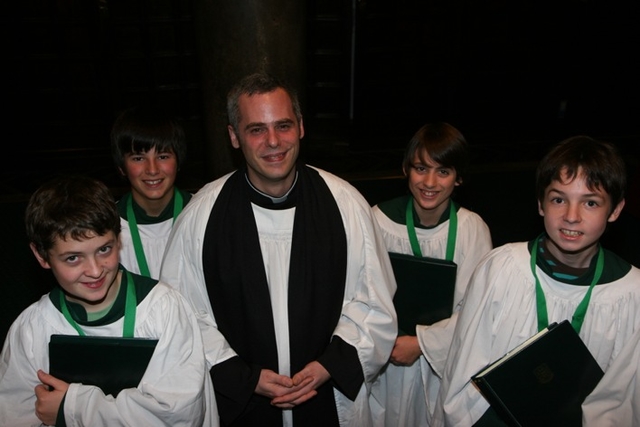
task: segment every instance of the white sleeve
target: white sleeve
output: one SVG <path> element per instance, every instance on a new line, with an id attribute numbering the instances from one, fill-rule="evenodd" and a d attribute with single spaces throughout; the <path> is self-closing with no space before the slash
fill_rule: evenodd
<path id="1" fill-rule="evenodd" d="M 591 394 L 587 396 L 582 406 L 583 414 L 583 426 L 587 427 L 640 426 L 640 329 L 639 329 L 624 347 L 608 369 L 605 374 Z"/>
<path id="2" fill-rule="evenodd" d="M 480 419 L 490 405 L 483 397 L 471 381 L 471 377 L 484 367 L 535 333 L 535 292 L 531 273 L 520 264 L 524 259 L 521 253 L 526 254 L 526 242 L 494 248 L 477 266 L 469 284 L 462 307 L 459 312 L 450 350 L 448 354 L 441 387 L 434 413 L 433 426 L 447 425 L 470 426 Z M 524 267 L 529 267 L 525 260 Z"/>
<path id="3" fill-rule="evenodd" d="M 458 266 L 455 291 L 453 314 L 450 318 L 444 319 L 432 325 L 416 327 L 416 334 L 423 354 L 437 376 L 442 377 L 453 334 L 457 321 L 457 313 L 460 308 L 472 275 L 480 260 L 490 252 L 492 248 L 491 236 L 488 227 L 478 215 L 462 208 L 460 213 L 464 212 L 464 222 L 460 223 L 454 260 Z"/>
<path id="4" fill-rule="evenodd" d="M 331 177 L 327 177 L 321 172 L 333 194 L 340 209 L 347 236 L 348 259 L 345 291 L 342 312 L 334 333 L 356 349 L 363 372 L 365 381 L 355 401 L 351 401 L 334 388 L 334 393 L 341 426 L 351 426 L 373 425 L 368 398 L 372 383 L 388 360 L 397 336 L 397 319 L 392 300 L 396 289 L 396 284 L 387 250 L 377 223 L 373 218 L 371 208 L 362 195 L 349 185 Z"/>
<path id="5" fill-rule="evenodd" d="M 36 333 L 32 333 L 30 315 L 34 310 L 34 305 L 21 313 L 11 326 L 6 337 L 0 358 L 0 426 L 40 426 L 42 422 L 35 416 L 35 396 L 34 389 L 40 382 L 37 377 L 36 373 L 39 368 L 48 373 L 48 353 L 45 349 L 47 344 L 36 343 L 41 337 Z"/>
<path id="6" fill-rule="evenodd" d="M 459 312 L 455 311 L 450 317 L 442 320 L 431 325 L 416 325 L 416 334 L 422 354 L 435 374 L 440 378 L 442 378 L 453 335 L 456 325 Z"/>
<path id="7" fill-rule="evenodd" d="M 396 289 L 396 284 L 387 250 L 377 223 L 373 217 L 371 208 L 362 195 L 354 188 L 331 175 L 327 176 L 321 172 L 336 200 L 342 216 L 347 236 L 348 253 L 346 285 L 342 313 L 334 333 L 357 350 L 366 383 L 372 382 L 388 359 L 397 335 L 397 319 L 392 299 Z"/>
<path id="8" fill-rule="evenodd" d="M 178 217 L 171 232 L 164 255 L 160 274 L 161 280 L 180 291 L 186 298 L 194 309 L 204 341 L 206 357 L 210 368 L 236 355 L 224 336 L 218 330 L 211 306 L 204 277 L 202 258 L 202 248 L 207 222 L 216 197 L 223 183 L 218 180 L 202 188 L 190 201 Z"/>
<path id="9" fill-rule="evenodd" d="M 490 362 L 491 356 L 491 340 L 493 324 L 490 309 L 487 305 L 490 299 L 486 292 L 488 287 L 490 272 L 484 266 L 480 265 L 468 289 L 463 308 L 459 313 L 444 373 L 439 395 L 434 414 L 434 425 L 449 425 L 472 426 L 490 406 L 487 402 L 470 382 L 470 377 L 483 366 Z"/>

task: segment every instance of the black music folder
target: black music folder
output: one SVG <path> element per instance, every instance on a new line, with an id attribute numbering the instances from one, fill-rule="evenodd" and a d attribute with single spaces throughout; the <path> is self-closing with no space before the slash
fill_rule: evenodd
<path id="1" fill-rule="evenodd" d="M 158 339 L 59 335 L 52 335 L 49 344 L 50 375 L 70 383 L 81 383 L 87 385 L 94 385 L 100 387 L 106 395 L 110 394 L 115 397 L 121 389 L 137 387 L 144 374 L 158 342 Z"/>
<path id="2" fill-rule="evenodd" d="M 455 262 L 427 257 L 416 257 L 411 255 L 389 252 L 391 262 L 397 285 L 397 289 L 393 300 L 398 319 L 399 334 L 415 335 L 415 325 L 429 325 L 451 316 L 452 311 L 457 269 Z"/>
<path id="3" fill-rule="evenodd" d="M 471 379 L 496 412 L 508 425 L 524 427 L 535 426 L 547 426 L 578 427 L 582 425 L 582 414 L 581 405 L 588 394 L 592 391 L 603 376 L 603 371 L 567 319 L 559 323 L 552 324 L 476 374 Z"/>

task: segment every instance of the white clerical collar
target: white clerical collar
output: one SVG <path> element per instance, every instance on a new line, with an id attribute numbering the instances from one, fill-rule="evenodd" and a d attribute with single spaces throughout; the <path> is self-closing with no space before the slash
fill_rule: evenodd
<path id="1" fill-rule="evenodd" d="M 291 187 L 283 196 L 278 197 L 274 197 L 263 192 L 256 188 L 250 181 L 247 174 L 245 172 L 245 179 L 252 189 L 261 195 L 271 200 L 274 204 L 278 204 L 286 201 L 289 195 L 295 186 L 297 181 L 298 176 L 298 172 L 296 171 L 295 177 Z"/>

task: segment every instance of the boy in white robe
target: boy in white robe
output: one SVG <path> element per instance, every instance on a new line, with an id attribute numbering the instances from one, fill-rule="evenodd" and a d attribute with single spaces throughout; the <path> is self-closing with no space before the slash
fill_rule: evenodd
<path id="1" fill-rule="evenodd" d="M 304 129 L 297 95 L 284 83 L 266 75 L 257 74 L 246 77 L 230 91 L 227 103 L 230 124 L 228 128 L 233 147 L 242 150 L 247 165 L 202 187 L 176 221 L 163 262 L 160 278 L 176 285 L 195 307 L 206 345 L 222 426 L 369 426 L 372 422 L 368 399 L 369 385 L 389 356 L 398 328 L 391 298 L 396 286 L 386 250 L 368 203 L 350 184 L 332 174 L 303 164 L 297 160 Z"/>
<path id="2" fill-rule="evenodd" d="M 111 150 L 113 159 L 119 173 L 129 184 L 130 190 L 123 194 L 117 204 L 122 226 L 120 258 L 121 264 L 131 272 L 154 278 L 159 278 L 161 260 L 175 219 L 191 198 L 191 193 L 179 189 L 175 184 L 180 167 L 184 164 L 187 149 L 184 128 L 177 118 L 168 115 L 166 111 L 148 106 L 138 106 L 124 110 L 116 119 L 111 130 Z"/>
<path id="3" fill-rule="evenodd" d="M 172 288 L 156 280 L 127 272 L 118 261 L 120 223 L 112 193 L 101 182 L 82 176 L 66 176 L 57 178 L 41 186 L 32 196 L 27 207 L 25 221 L 31 249 L 41 266 L 51 270 L 59 285 L 21 313 L 9 329 L 0 358 L 0 426 L 56 425 L 61 426 L 114 426 L 118 425 L 163 426 L 219 426 L 211 381 L 208 375 L 202 340 L 195 316 L 186 300 Z M 68 383 L 49 375 L 49 341 L 52 334 L 115 337 L 153 338 L 159 340 L 138 387 L 121 389 L 116 396 L 106 394 L 98 387 L 90 384 Z"/>
<path id="4" fill-rule="evenodd" d="M 490 230 L 480 216 L 458 205 L 451 198 L 455 188 L 461 184 L 469 161 L 468 147 L 464 136 L 454 127 L 446 123 L 430 123 L 420 128 L 412 138 L 404 152 L 403 171 L 408 180 L 409 194 L 375 205 L 373 210 L 389 252 L 443 259 L 450 257 L 457 267 L 454 297 L 451 309 L 455 313 L 463 298 L 468 282 L 477 263 L 492 247 Z M 379 405 L 382 412 L 375 422 L 378 426 L 419 427 L 427 426 L 436 401 L 444 365 L 455 326 L 456 315 L 430 325 L 417 325 L 415 335 L 406 330 L 404 335 L 397 338 L 390 360 L 373 387 L 371 397 Z M 417 255 L 412 247 L 409 228 L 411 223 L 415 224 L 414 230 L 420 249 Z M 413 221 L 406 219 L 409 214 L 407 203 L 411 203 Z M 415 278 L 426 283 L 429 277 Z M 455 227 L 455 234 L 450 237 L 451 227 Z M 456 216 L 451 220 L 452 208 Z"/>
<path id="5" fill-rule="evenodd" d="M 614 145 L 578 135 L 566 140 L 552 148 L 539 164 L 536 174 L 536 183 L 539 212 L 544 219 L 545 233 L 530 242 L 510 243 L 495 249 L 480 261 L 471 279 L 457 323 L 432 425 L 441 426 L 501 425 L 501 421 L 470 380 L 478 371 L 553 322 L 576 318 L 574 327 L 605 373 L 640 326 L 640 271 L 600 245 L 599 241 L 609 222 L 616 221 L 623 207 L 626 178 L 625 164 Z M 537 306 L 537 287 L 547 303 Z M 582 301 L 587 303 L 585 313 L 576 312 Z M 582 316 L 583 324 L 576 320 Z"/>

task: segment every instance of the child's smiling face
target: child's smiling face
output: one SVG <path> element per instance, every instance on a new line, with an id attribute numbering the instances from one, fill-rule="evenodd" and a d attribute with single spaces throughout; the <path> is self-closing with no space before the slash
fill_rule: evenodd
<path id="1" fill-rule="evenodd" d="M 42 267 L 51 269 L 59 284 L 64 291 L 68 300 L 81 304 L 89 312 L 99 311 L 109 306 L 116 297 L 119 286 L 119 238 L 110 230 L 106 235 L 100 236 L 93 232 L 89 233 L 85 239 L 75 239 L 69 236 L 64 239 L 58 237 L 46 260 L 41 257 L 32 246 L 32 250 Z"/>
<path id="2" fill-rule="evenodd" d="M 624 199 L 617 206 L 613 207 L 610 195 L 600 188 L 589 189 L 583 173 L 580 169 L 574 178 L 568 178 L 566 170 L 562 170 L 559 181 L 555 180 L 546 188 L 543 200 L 538 202 L 540 215 L 544 217 L 544 225 L 549 238 L 548 250 L 560 261 L 567 265 L 578 268 L 588 267 L 590 260 L 597 250 L 597 243 L 604 232 L 608 222 L 612 222 L 617 219 L 624 205 Z"/>
<path id="3" fill-rule="evenodd" d="M 444 212 L 448 205 L 449 200 L 456 186 L 459 186 L 459 180 L 455 169 L 451 167 L 446 167 L 436 162 L 430 157 L 426 151 L 423 151 L 421 157 L 417 152 L 414 157 L 414 161 L 408 169 L 404 171 L 408 178 L 408 185 L 414 199 L 414 206 L 419 217 L 422 225 L 427 226 L 437 225 L 439 219 Z"/>

